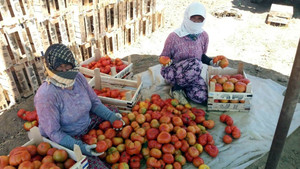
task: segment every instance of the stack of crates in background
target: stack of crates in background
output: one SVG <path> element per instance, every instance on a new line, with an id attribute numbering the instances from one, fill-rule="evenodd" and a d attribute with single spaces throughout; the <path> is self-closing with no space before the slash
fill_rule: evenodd
<path id="1" fill-rule="evenodd" d="M 45 78 L 44 71 L 43 54 L 50 44 L 61 43 L 66 45 L 71 49 L 75 56 L 76 60 L 80 63 L 93 57 L 96 50 L 102 56 L 108 55 L 111 56 L 116 52 L 138 41 L 139 37 L 144 36 L 150 36 L 152 32 L 163 26 L 163 8 L 159 7 L 158 1 L 154 0 L 76 0 L 61 1 L 57 0 L 50 1 L 36 0 L 27 1 L 23 0 L 4 0 L 0 2 L 0 80 L 1 84 L 0 89 L 0 106 L 2 110 L 18 102 L 21 98 L 25 98 L 34 94 Z"/>

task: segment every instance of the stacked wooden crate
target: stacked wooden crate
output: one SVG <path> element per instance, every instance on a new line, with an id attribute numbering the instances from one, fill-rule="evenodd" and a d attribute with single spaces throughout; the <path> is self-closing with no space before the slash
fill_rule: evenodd
<path id="1" fill-rule="evenodd" d="M 100 51 L 100 56 L 110 55 L 137 41 L 140 36 L 148 36 L 159 27 L 163 26 L 163 10 L 158 8 L 155 0 L 77 0 L 67 0 L 63 1 L 55 0 L 48 1 L 38 0 L 4 0 L 0 2 L 0 68 L 1 96 L 6 96 L 0 98 L 1 105 L 12 105 L 23 97 L 27 97 L 34 94 L 44 79 L 43 55 L 48 46 L 55 43 L 62 43 L 68 46 L 73 52 L 77 61 L 80 63 L 92 57 L 96 51 Z"/>

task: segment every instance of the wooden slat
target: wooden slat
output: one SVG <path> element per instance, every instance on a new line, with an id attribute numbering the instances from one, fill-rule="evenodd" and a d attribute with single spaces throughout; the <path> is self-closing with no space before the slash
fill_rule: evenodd
<path id="1" fill-rule="evenodd" d="M 47 28 L 46 23 L 48 21 L 43 21 L 45 22 L 41 22 L 37 23 L 38 30 L 40 33 L 40 34 L 44 51 L 46 51 L 49 46 L 50 46 L 50 42 L 48 36 Z"/>
<path id="2" fill-rule="evenodd" d="M 2 71 L 9 68 L 11 65 L 12 67 L 13 62 L 11 57 L 10 54 L 9 49 L 10 51 L 9 46 L 4 35 L 4 34 L 1 33 L 0 36 L 0 54 L 1 52 L 0 59 L 0 71 Z"/>
<path id="3" fill-rule="evenodd" d="M 29 86 L 28 82 L 26 78 L 26 74 L 25 76 L 24 71 L 25 68 L 23 64 L 17 64 L 16 66 L 15 64 L 13 68 L 16 74 L 17 80 L 18 78 L 18 83 L 20 86 L 21 95 L 24 97 L 27 97 L 33 94 L 32 91 Z"/>
<path id="4" fill-rule="evenodd" d="M 39 56 L 41 56 L 41 52 L 45 51 L 44 50 L 42 44 L 41 36 L 39 31 L 38 30 L 36 23 L 36 22 L 33 18 L 32 20 L 28 20 L 26 23 L 26 27 L 27 26 L 31 36 L 32 42 L 34 46 L 35 50 L 35 52 L 37 52 Z"/>
<path id="5" fill-rule="evenodd" d="M 21 97 L 20 89 L 18 88 L 17 83 L 18 82 L 17 79 L 15 79 L 14 75 L 15 73 L 13 69 L 11 68 L 9 68 L 4 71 L 0 72 L 0 79 L 1 85 L 3 88 L 3 89 L 7 90 L 9 99 L 11 102 L 15 102 L 15 101 L 20 99 Z"/>
<path id="6" fill-rule="evenodd" d="M 38 78 L 35 72 L 33 65 L 34 61 L 27 61 L 29 62 L 25 62 L 25 70 L 27 74 L 28 79 L 30 84 L 31 89 L 35 94 L 36 92 L 39 87 Z"/>
<path id="7" fill-rule="evenodd" d="M 58 22 L 59 26 L 59 30 L 61 38 L 61 43 L 65 44 L 66 45 L 70 44 L 69 43 L 69 40 L 68 33 L 67 33 L 65 20 L 63 16 L 61 16 L 57 19 L 59 20 Z"/>
<path id="8" fill-rule="evenodd" d="M 67 28 L 70 42 L 73 43 L 71 42 L 75 42 L 75 32 L 74 27 L 72 21 L 73 20 L 72 17 L 73 13 L 72 12 L 68 12 L 67 14 L 66 12 L 66 17 L 65 21 L 67 22 Z"/>

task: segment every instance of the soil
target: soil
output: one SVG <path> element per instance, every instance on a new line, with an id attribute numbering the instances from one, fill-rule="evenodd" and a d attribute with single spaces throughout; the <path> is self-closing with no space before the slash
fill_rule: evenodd
<path id="1" fill-rule="evenodd" d="M 259 77 L 270 79 L 282 85 L 287 86 L 295 55 L 300 35 L 300 1 L 286 4 L 294 7 L 294 14 L 288 25 L 284 26 L 269 25 L 265 23 L 266 18 L 271 6 L 270 2 L 258 4 L 251 3 L 250 0 L 243 1 L 237 0 L 218 0 L 206 1 L 202 0 L 207 10 L 207 16 L 204 28 L 208 33 L 210 37 L 210 42 L 207 56 L 225 55 L 230 61 L 229 67 L 237 68 L 238 62 L 243 62 L 245 73 Z M 160 28 L 147 37 L 142 37 L 120 52 L 116 52 L 114 56 L 126 59 L 130 54 L 133 65 L 133 73 L 136 74 L 145 71 L 151 66 L 158 64 L 157 58 L 162 50 L 164 42 L 168 34 L 180 25 L 182 20 L 184 11 L 187 5 L 194 0 L 166 0 L 162 2 L 157 1 L 164 9 L 164 27 Z M 28 141 L 27 133 L 23 128 L 24 121 L 17 117 L 16 112 L 21 108 L 28 110 L 33 110 L 33 96 L 21 100 L 20 102 L 0 114 L 0 155 L 7 155 L 12 148 L 23 144 Z M 279 164 L 277 168 L 295 168 L 295 166 L 300 166 L 300 145 L 298 140 L 300 140 L 300 128 L 299 128 L 287 138 Z M 217 11 L 223 10 L 236 9 L 241 18 L 229 17 L 216 17 L 212 15 Z M 267 158 L 267 153 L 265 156 L 251 165 L 246 169 L 264 168 Z"/>

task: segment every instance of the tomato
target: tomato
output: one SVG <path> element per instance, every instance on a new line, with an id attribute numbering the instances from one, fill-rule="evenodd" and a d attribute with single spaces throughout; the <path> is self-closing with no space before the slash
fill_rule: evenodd
<path id="1" fill-rule="evenodd" d="M 182 167 L 182 166 L 179 162 L 175 162 L 173 165 L 174 169 L 181 169 Z"/>
<path id="2" fill-rule="evenodd" d="M 149 157 L 147 160 L 146 165 L 147 163 L 147 166 L 156 168 L 160 168 L 161 167 L 161 163 L 156 159 L 153 157 Z"/>
<path id="3" fill-rule="evenodd" d="M 73 159 L 69 158 L 64 162 L 64 167 L 67 169 L 71 168 L 75 163 L 76 163 Z"/>
<path id="4" fill-rule="evenodd" d="M 232 132 L 231 126 L 227 126 L 225 127 L 225 131 L 227 134 L 231 134 Z"/>
<path id="5" fill-rule="evenodd" d="M 212 157 L 216 157 L 217 156 L 219 151 L 217 147 L 214 145 L 206 145 L 205 148 L 204 148 L 207 153 Z"/>
<path id="6" fill-rule="evenodd" d="M 195 157 L 192 162 L 195 167 L 199 167 L 200 165 L 204 164 L 204 161 L 201 157 L 197 156 L 199 157 Z"/>
<path id="7" fill-rule="evenodd" d="M 222 122 L 226 122 L 225 121 L 228 115 L 224 114 L 223 113 L 220 117 L 220 121 Z"/>
<path id="8" fill-rule="evenodd" d="M 175 156 L 175 160 L 176 162 L 174 163 L 178 162 L 182 165 L 185 165 L 186 164 L 186 160 L 184 156 L 179 154 Z"/>
<path id="9" fill-rule="evenodd" d="M 34 111 L 26 111 L 26 115 L 24 116 L 27 118 L 24 118 L 28 121 L 32 121 L 37 120 L 37 113 L 34 109 Z"/>
<path id="10" fill-rule="evenodd" d="M 148 140 L 152 140 L 156 139 L 159 134 L 159 130 L 156 128 L 151 128 L 147 130 L 146 135 L 146 136 Z"/>
<path id="11" fill-rule="evenodd" d="M 106 130 L 104 134 L 105 136 L 105 138 L 111 139 L 116 136 L 116 131 L 114 129 L 110 128 Z"/>
<path id="12" fill-rule="evenodd" d="M 19 109 L 18 113 L 17 111 L 17 116 L 24 120 L 26 119 L 26 110 L 24 109 Z"/>
<path id="13" fill-rule="evenodd" d="M 188 152 L 185 152 L 185 157 L 188 162 L 192 162 L 193 158 Z"/>
<path id="14" fill-rule="evenodd" d="M 56 150 L 53 155 L 53 158 L 55 162 L 64 162 L 68 157 L 68 152 L 67 154 L 66 150 L 60 149 L 58 150 Z"/>
<path id="15" fill-rule="evenodd" d="M 206 112 L 202 109 L 193 107 L 194 108 L 191 108 L 192 113 L 196 115 L 197 116 L 205 116 Z"/>
<path id="16" fill-rule="evenodd" d="M 227 116 L 226 120 L 226 124 L 229 126 L 233 125 L 234 121 L 233 120 L 230 116 Z"/>
<path id="17" fill-rule="evenodd" d="M 43 142 L 39 143 L 39 145 L 37 146 L 37 150 L 38 154 L 42 155 L 46 155 L 48 150 L 52 147 L 51 146 L 48 142 Z"/>
<path id="18" fill-rule="evenodd" d="M 137 141 L 134 141 L 134 142 L 128 139 L 126 140 L 125 141 L 126 152 L 130 155 L 139 154 L 141 150 L 142 144 L 141 146 L 141 142 Z"/>
<path id="19" fill-rule="evenodd" d="M 0 155 L 0 168 L 4 168 L 5 166 L 9 165 L 9 157 L 7 156 L 2 155 L 1 157 Z"/>
<path id="20" fill-rule="evenodd" d="M 123 127 L 123 122 L 120 120 L 115 120 L 112 125 L 114 129 L 115 128 L 118 129 Z"/>
<path id="21" fill-rule="evenodd" d="M 155 100 L 161 99 L 160 95 L 156 94 L 152 94 L 151 96 L 151 100 L 152 104 Z"/>
<path id="22" fill-rule="evenodd" d="M 24 148 L 26 149 L 20 149 L 18 148 L 14 150 L 15 149 L 11 150 L 14 152 L 10 152 L 9 157 L 9 164 L 13 166 L 16 166 L 20 164 L 25 161 L 30 161 L 31 157 L 30 153 L 29 153 L 25 147 Z"/>
<path id="23" fill-rule="evenodd" d="M 192 155 L 190 156 L 194 158 L 200 155 L 200 153 L 196 147 L 189 147 L 188 151 L 189 155 Z"/>
<path id="24" fill-rule="evenodd" d="M 238 128 L 234 128 L 232 132 L 232 134 L 233 138 L 238 139 L 236 138 L 240 138 L 241 134 L 240 130 Z"/>
<path id="25" fill-rule="evenodd" d="M 207 134 L 203 134 L 199 136 L 198 139 L 198 143 L 202 145 L 203 146 L 205 146 L 207 143 Z"/>
<path id="26" fill-rule="evenodd" d="M 181 115 L 183 116 L 181 118 L 184 124 L 187 124 L 192 120 L 190 116 L 186 113 Z"/>
<path id="27" fill-rule="evenodd" d="M 173 155 L 168 153 L 164 153 L 162 158 L 165 163 L 169 164 L 173 164 L 174 162 L 174 156 Z"/>
<path id="28" fill-rule="evenodd" d="M 119 161 L 120 157 L 120 154 L 115 147 L 112 147 L 108 149 L 108 153 L 106 157 L 106 161 L 111 164 L 113 164 Z"/>
<path id="29" fill-rule="evenodd" d="M 96 151 L 99 152 L 105 152 L 108 148 L 108 147 L 107 143 L 103 140 L 99 141 L 98 140 L 96 147 Z"/>
<path id="30" fill-rule="evenodd" d="M 155 140 L 152 140 L 148 141 L 148 147 L 149 149 L 156 148 L 161 149 L 162 148 L 162 144 L 159 143 Z"/>
<path id="31" fill-rule="evenodd" d="M 232 142 L 232 138 L 228 135 L 224 135 L 223 140 L 224 143 L 229 144 Z"/>
<path id="32" fill-rule="evenodd" d="M 110 122 L 109 121 L 105 121 L 100 124 L 99 125 L 99 129 L 103 130 L 101 131 L 106 131 L 107 129 L 112 127 Z"/>
<path id="33" fill-rule="evenodd" d="M 158 135 L 157 140 L 159 143 L 164 144 L 171 142 L 171 137 L 170 133 L 166 132 L 167 131 L 163 131 Z"/>
<path id="34" fill-rule="evenodd" d="M 162 147 L 163 154 L 164 153 L 174 154 L 175 152 L 175 148 L 173 144 L 164 144 Z"/>
<path id="35" fill-rule="evenodd" d="M 160 150 L 156 148 L 152 148 L 150 151 L 150 156 L 155 158 L 158 159 L 162 156 L 162 154 L 161 150 Z"/>

